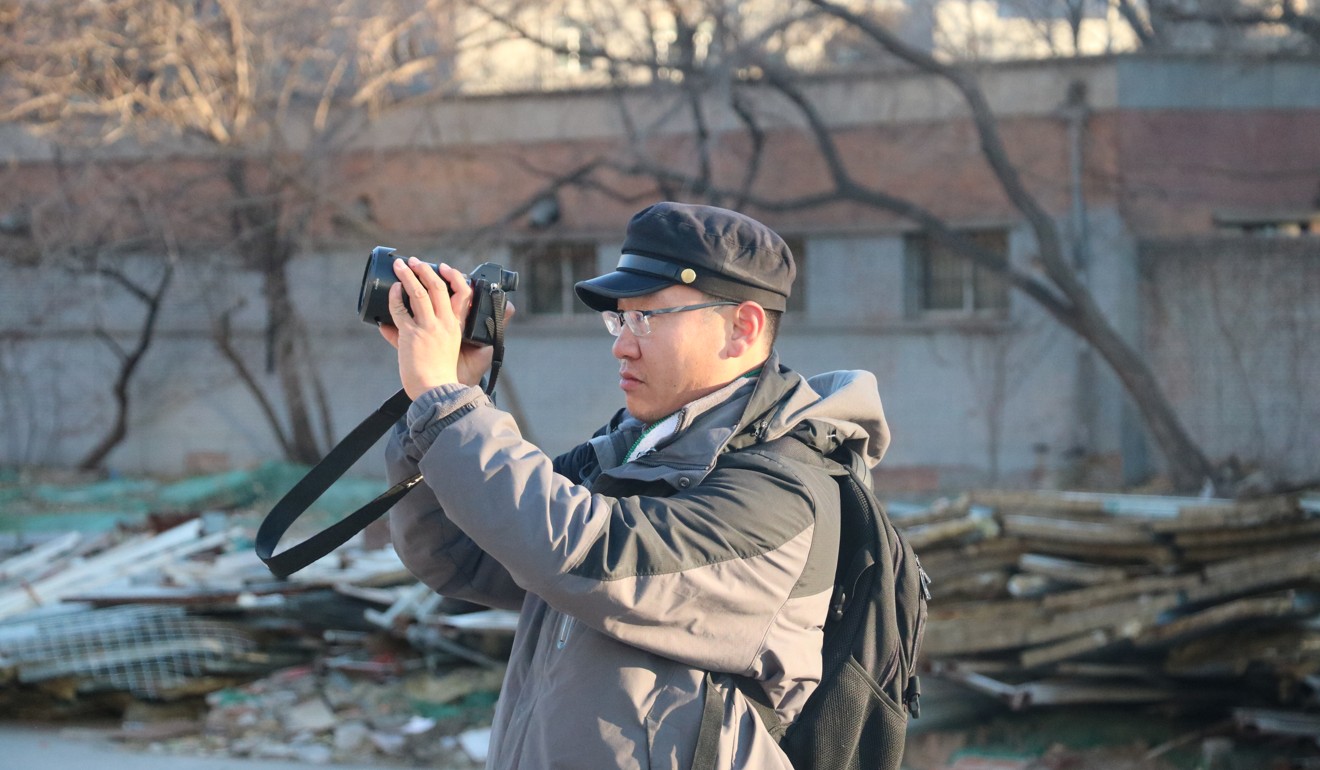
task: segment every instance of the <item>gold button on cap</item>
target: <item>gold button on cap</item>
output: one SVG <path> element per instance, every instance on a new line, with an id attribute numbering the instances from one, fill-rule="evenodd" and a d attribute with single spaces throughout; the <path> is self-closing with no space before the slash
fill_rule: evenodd
<path id="1" fill-rule="evenodd" d="M 690 284 L 694 282 L 696 277 L 696 274 L 694 270 L 690 268 L 684 268 L 680 274 L 680 278 L 684 284 Z"/>

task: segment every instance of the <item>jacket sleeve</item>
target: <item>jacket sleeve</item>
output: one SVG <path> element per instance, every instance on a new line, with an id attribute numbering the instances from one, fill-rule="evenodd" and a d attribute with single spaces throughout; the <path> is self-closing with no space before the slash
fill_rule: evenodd
<path id="1" fill-rule="evenodd" d="M 519 609 L 526 593 L 512 578 L 508 570 L 473 541 L 446 515 L 431 487 L 432 480 L 428 478 L 405 495 L 391 510 L 389 520 L 391 536 L 396 551 L 406 567 L 421 581 L 441 594 L 503 609 Z M 417 444 L 409 431 L 405 420 L 396 425 L 386 446 L 386 463 L 390 484 L 396 484 L 417 474 L 419 455 Z M 432 415 L 438 410 L 434 402 L 456 395 L 452 392 L 423 396 Z M 477 401 L 450 402 L 447 407 L 455 412 L 470 408 Z M 409 415 L 422 403 L 420 398 L 410 409 Z"/>
<path id="2" fill-rule="evenodd" d="M 420 466 L 450 520 L 489 556 L 506 566 L 511 579 L 561 611 L 620 641 L 702 668 L 761 676 L 783 666 L 771 650 L 785 627 L 799 628 L 823 616 L 830 588 L 811 570 L 815 513 L 821 492 L 838 489 L 826 476 L 828 486 L 807 484 L 787 465 L 776 467 L 716 467 L 701 483 L 670 497 L 615 497 L 596 494 L 556 472 L 550 459 L 522 438 L 509 415 L 478 404 L 434 431 L 432 425 L 410 422 L 417 447 L 423 449 Z"/>

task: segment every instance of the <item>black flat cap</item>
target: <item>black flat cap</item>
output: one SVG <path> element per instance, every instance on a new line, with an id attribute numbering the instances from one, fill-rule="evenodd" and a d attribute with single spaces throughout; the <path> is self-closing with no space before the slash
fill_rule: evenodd
<path id="1" fill-rule="evenodd" d="M 618 299 L 646 295 L 673 285 L 689 285 L 715 297 L 756 302 L 769 310 L 784 311 L 796 270 L 790 249 L 780 236 L 759 221 L 729 209 L 662 201 L 639 212 L 629 222 L 617 270 L 575 285 L 576 294 L 585 304 L 597 311 L 616 310 Z"/>

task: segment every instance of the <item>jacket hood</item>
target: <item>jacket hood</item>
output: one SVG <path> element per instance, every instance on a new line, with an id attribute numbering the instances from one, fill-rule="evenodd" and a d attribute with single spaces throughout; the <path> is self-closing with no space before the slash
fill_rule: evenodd
<path id="1" fill-rule="evenodd" d="M 890 435 L 875 375 L 865 370 L 834 371 L 806 378 L 780 365 L 776 355 L 768 361 L 746 410 L 743 425 L 754 424 L 757 443 L 792 435 L 826 454 L 844 444 L 864 459 L 868 468 L 880 463 L 889 445 Z"/>
<path id="2" fill-rule="evenodd" d="M 879 463 L 889 445 L 890 435 L 874 375 L 864 370 L 837 371 L 806 378 L 781 365 L 773 352 L 756 378 L 739 387 L 730 385 L 730 394 L 718 404 L 694 402 L 695 413 L 683 415 L 681 429 L 653 453 L 621 466 L 627 446 L 646 427 L 625 412 L 615 419 L 615 432 L 592 439 L 602 468 L 608 475 L 638 481 L 666 481 L 683 488 L 709 473 L 721 453 L 741 449 L 790 434 L 826 455 L 843 444 L 858 454 L 870 468 Z"/>

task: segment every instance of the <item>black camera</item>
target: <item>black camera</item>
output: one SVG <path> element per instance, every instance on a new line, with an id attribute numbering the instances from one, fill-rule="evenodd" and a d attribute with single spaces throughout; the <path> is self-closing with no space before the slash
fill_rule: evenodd
<path id="1" fill-rule="evenodd" d="M 469 285 L 474 288 L 473 300 L 464 323 L 463 340 L 478 346 L 494 345 L 496 313 L 504 313 L 504 302 L 502 297 L 497 301 L 496 295 L 516 291 L 518 286 L 518 273 L 505 269 L 498 264 L 487 262 L 474 269 L 467 278 Z M 361 320 L 368 323 L 393 325 L 388 305 L 388 292 L 392 284 L 399 282 L 392 269 L 395 250 L 381 245 L 372 250 L 367 262 L 358 299 L 358 310 Z M 405 307 L 411 312 L 409 297 L 405 292 L 403 299 Z M 431 266 L 438 271 L 438 265 Z"/>

